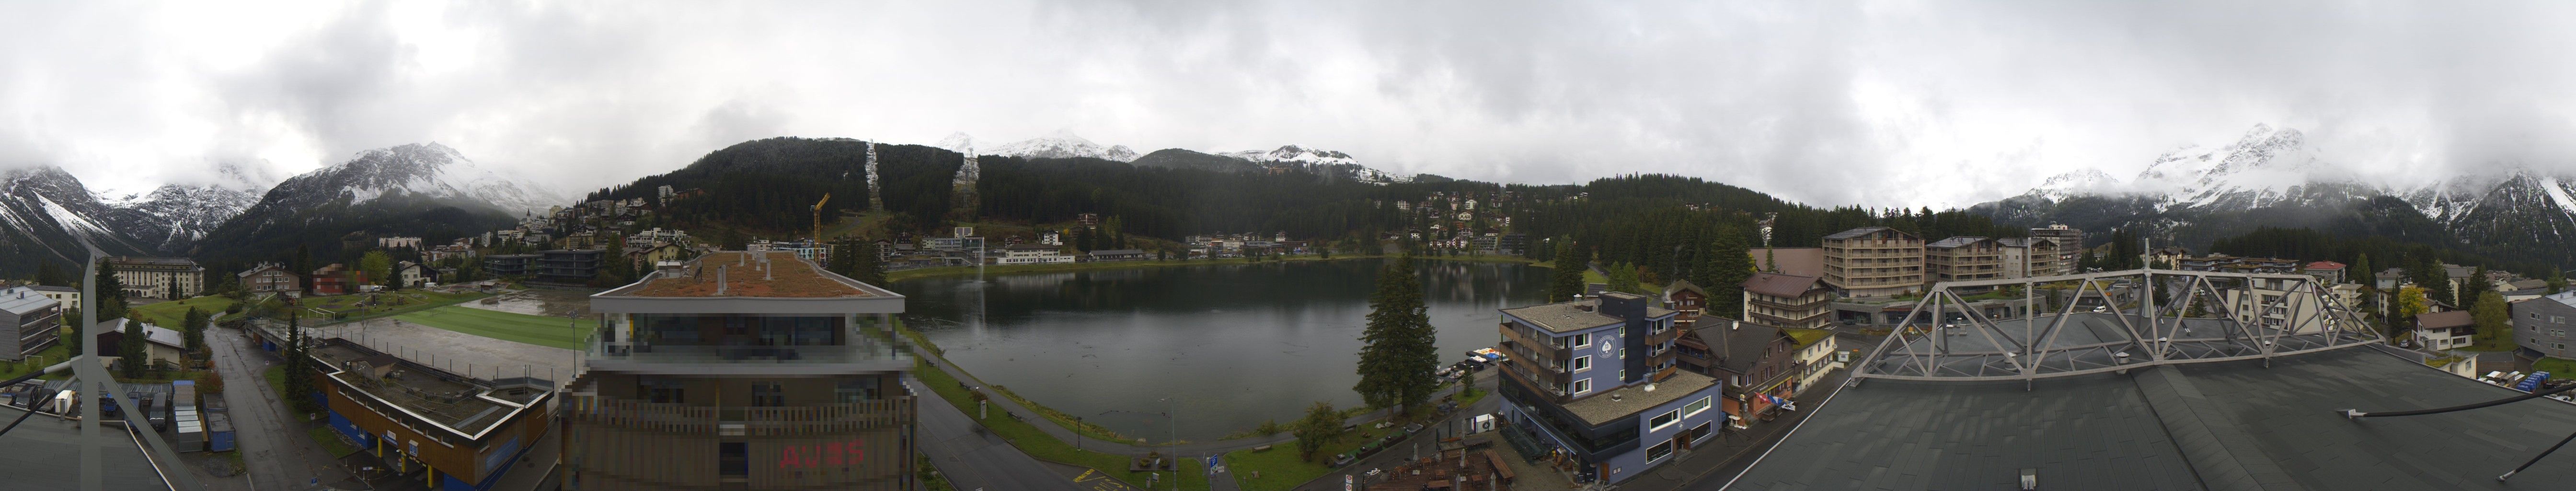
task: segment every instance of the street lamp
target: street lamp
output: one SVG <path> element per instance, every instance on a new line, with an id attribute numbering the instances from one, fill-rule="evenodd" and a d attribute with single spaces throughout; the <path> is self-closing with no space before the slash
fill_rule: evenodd
<path id="1" fill-rule="evenodd" d="M 1159 400 L 1167 403 L 1167 409 L 1166 418 L 1170 421 L 1171 439 L 1167 443 L 1173 451 L 1165 457 L 1172 460 L 1172 474 L 1173 478 L 1171 484 L 1175 491 L 1179 489 L 1179 482 L 1177 458 L 1177 396 L 1170 396 Z"/>

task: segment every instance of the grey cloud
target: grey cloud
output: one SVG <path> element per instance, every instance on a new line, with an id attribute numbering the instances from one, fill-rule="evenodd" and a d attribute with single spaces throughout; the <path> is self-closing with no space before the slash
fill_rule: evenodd
<path id="1" fill-rule="evenodd" d="M 0 158 L 69 164 L 86 179 L 183 179 L 212 161 L 246 161 L 298 147 L 311 161 L 275 163 L 285 170 L 312 169 L 367 148 L 436 139 L 475 158 L 577 190 L 674 168 L 729 142 L 774 135 L 839 136 L 928 143 L 953 130 L 1001 142 L 1069 128 L 1097 141 L 1150 149 L 1244 150 L 1292 143 L 1347 151 L 1380 168 L 1474 178 L 1553 184 L 1642 171 L 1698 175 L 1820 205 L 1960 205 L 2017 193 L 2049 175 L 2092 166 L 2123 177 L 2175 146 L 2223 144 L 2256 122 L 2302 129 L 2333 159 L 2385 179 L 2424 179 L 2422 168 L 2462 171 L 2505 160 L 2576 169 L 2571 92 L 2569 4 L 2113 3 L 2085 2 L 1201 2 L 1151 0 L 1127 2 L 746 3 L 361 3 L 330 9 L 256 5 L 234 30 L 165 33 L 189 20 L 84 4 L 18 5 L 32 16 L 1 16 Z M 187 59 L 187 35 L 285 31 L 284 41 L 254 46 L 245 65 Z M 67 54 L 28 48 L 99 39 Z"/>

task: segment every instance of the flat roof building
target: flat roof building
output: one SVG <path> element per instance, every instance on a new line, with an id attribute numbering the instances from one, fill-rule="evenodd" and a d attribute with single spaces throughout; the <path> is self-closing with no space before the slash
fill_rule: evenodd
<path id="1" fill-rule="evenodd" d="M 1925 242 L 1913 234 L 1884 227 L 1861 227 L 1825 236 L 1822 240 L 1822 278 L 1841 295 L 1849 297 L 1880 297 L 1897 296 L 1922 291 L 1928 279 L 1925 263 Z"/>
<path id="2" fill-rule="evenodd" d="M 1509 354 L 1500 378 L 1503 418 L 1511 422 L 1508 438 L 1567 455 L 1562 464 L 1581 482 L 1622 482 L 1675 460 L 1672 456 L 1714 437 L 1725 413 L 1714 410 L 1722 388 L 1708 375 L 1680 370 L 1674 359 L 1677 312 L 1652 306 L 1649 297 L 1613 292 L 1588 300 L 1547 304 L 1501 310 L 1501 350 Z"/>
<path id="3" fill-rule="evenodd" d="M 915 361 L 893 329 L 890 315 L 903 312 L 905 296 L 835 274 L 788 252 L 719 251 L 660 268 L 636 283 L 593 295 L 591 307 L 601 321 L 584 356 L 585 371 L 568 389 L 564 444 L 565 490 L 684 489 L 833 489 L 906 490 L 914 488 L 915 396 L 901 382 Z"/>
<path id="4" fill-rule="evenodd" d="M 520 479 L 538 477 L 548 469 L 520 465 L 552 428 L 556 404 L 552 381 L 488 367 L 493 376 L 479 377 L 390 355 L 341 338 L 315 339 L 308 353 L 316 362 L 316 395 L 327 410 L 329 427 L 357 443 L 362 452 L 375 457 L 387 469 L 421 483 L 436 483 L 434 490 L 491 491 L 509 475 L 528 474 Z M 271 324 L 262 329 L 285 329 Z"/>
<path id="5" fill-rule="evenodd" d="M 39 293 L 35 288 L 21 286 L 0 291 L 0 341 L 9 341 L 7 345 L 0 345 L 0 360 L 18 361 L 58 343 L 64 310 L 60 301 Z"/>

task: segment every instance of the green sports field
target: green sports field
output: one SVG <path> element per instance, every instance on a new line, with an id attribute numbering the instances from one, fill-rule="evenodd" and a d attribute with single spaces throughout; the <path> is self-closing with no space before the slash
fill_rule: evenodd
<path id="1" fill-rule="evenodd" d="M 527 315 L 451 305 L 395 316 L 397 320 L 463 333 L 510 341 L 575 350 L 580 350 L 587 334 L 595 329 L 597 321 Z"/>

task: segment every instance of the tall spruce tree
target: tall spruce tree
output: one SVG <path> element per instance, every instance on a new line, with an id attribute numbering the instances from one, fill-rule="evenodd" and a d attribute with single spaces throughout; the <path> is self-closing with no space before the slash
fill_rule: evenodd
<path id="1" fill-rule="evenodd" d="M 1712 248 L 1715 253 L 1711 262 L 1713 269 L 1706 283 L 1700 284 L 1710 295 L 1706 303 L 1711 311 L 1724 317 L 1741 319 L 1744 295 L 1742 288 L 1743 283 L 1750 278 L 1754 270 L 1748 246 L 1740 233 L 1721 232 Z"/>
<path id="2" fill-rule="evenodd" d="M 1367 315 L 1368 323 L 1361 337 L 1363 342 L 1358 369 L 1361 380 L 1354 388 L 1370 406 L 1394 409 L 1409 409 L 1426 401 L 1441 384 L 1436 375 L 1439 361 L 1436 342 L 1436 329 L 1428 322 L 1422 286 L 1412 267 L 1412 257 L 1398 258 L 1380 273 L 1377 290 L 1370 300 L 1372 311 Z"/>
<path id="3" fill-rule="evenodd" d="M 1545 303 L 1552 303 L 1570 301 L 1576 295 L 1583 293 L 1584 287 L 1584 272 L 1586 265 L 1579 261 L 1574 243 L 1570 240 L 1559 243 L 1554 252 L 1555 259 L 1550 275 L 1550 280 Z"/>
<path id="4" fill-rule="evenodd" d="M 311 343 L 300 327 L 300 313 L 291 305 L 288 311 L 287 346 L 281 349 L 288 359 L 283 369 L 286 392 L 285 396 L 297 411 L 309 413 L 317 409 L 312 399 L 313 390 L 311 358 L 307 353 Z"/>
<path id="5" fill-rule="evenodd" d="M 150 363 L 145 344 L 146 335 L 141 320 L 128 320 L 125 324 L 118 348 L 121 359 L 119 365 L 123 376 L 129 378 L 138 378 L 142 376 L 144 367 Z"/>
<path id="6" fill-rule="evenodd" d="M 109 319 L 125 317 L 127 311 L 126 294 L 121 281 L 116 274 L 116 269 L 113 264 L 102 260 L 98 266 L 96 276 L 91 280 L 95 282 L 95 293 L 98 297 L 99 312 L 96 317 L 103 321 Z"/>
<path id="7" fill-rule="evenodd" d="M 187 349 L 192 353 L 204 349 L 204 331 L 208 326 L 210 317 L 209 313 L 192 306 L 186 314 L 183 322 Z"/>

